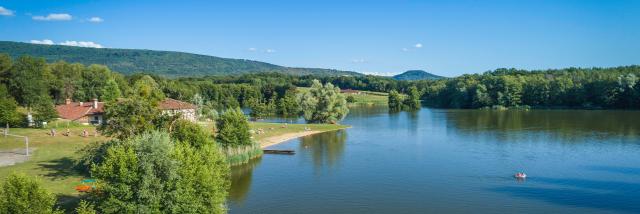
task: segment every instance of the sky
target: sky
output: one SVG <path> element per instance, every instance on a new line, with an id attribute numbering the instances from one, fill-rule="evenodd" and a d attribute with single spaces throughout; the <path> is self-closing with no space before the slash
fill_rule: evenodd
<path id="1" fill-rule="evenodd" d="M 421 69 L 436 74 L 450 77 L 468 73 L 478 73 L 499 68 L 540 69 L 574 67 L 607 67 L 640 64 L 640 1 L 608 0 L 593 1 L 587 0 L 479 1 L 405 1 L 401 0 L 379 1 L 247 1 L 243 0 L 221 1 L 182 1 L 58 0 L 54 1 L 14 0 L 0 0 L 0 40 L 90 47 L 164 50 L 188 52 L 230 58 L 252 59 L 285 66 L 329 68 L 381 75 L 390 75 L 413 69 Z"/>

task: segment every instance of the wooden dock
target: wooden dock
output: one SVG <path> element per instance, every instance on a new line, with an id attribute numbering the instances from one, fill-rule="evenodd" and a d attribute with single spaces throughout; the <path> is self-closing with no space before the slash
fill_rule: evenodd
<path id="1" fill-rule="evenodd" d="M 291 155 L 295 154 L 295 151 L 293 150 L 276 150 L 264 149 L 263 152 L 265 154 L 282 154 Z"/>

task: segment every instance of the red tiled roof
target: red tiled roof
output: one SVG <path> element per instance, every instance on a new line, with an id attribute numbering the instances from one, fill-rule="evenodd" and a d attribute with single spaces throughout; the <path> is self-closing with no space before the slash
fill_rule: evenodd
<path id="1" fill-rule="evenodd" d="M 159 103 L 159 108 L 163 110 L 172 110 L 191 109 L 196 109 L 196 105 L 189 103 L 173 99 L 169 98 L 166 98 L 166 99 Z"/>
<path id="2" fill-rule="evenodd" d="M 93 102 L 83 102 L 81 106 L 79 102 L 72 102 L 68 104 L 60 105 L 56 106 L 56 110 L 61 118 L 71 120 L 76 120 L 86 115 L 103 114 L 104 112 L 104 102 L 98 102 L 97 108 L 93 108 Z"/>

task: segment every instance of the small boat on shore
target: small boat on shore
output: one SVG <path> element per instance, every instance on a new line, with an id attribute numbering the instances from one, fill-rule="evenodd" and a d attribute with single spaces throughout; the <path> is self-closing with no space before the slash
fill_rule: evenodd
<path id="1" fill-rule="evenodd" d="M 518 179 L 524 179 L 528 176 L 526 174 L 522 172 L 519 172 L 515 174 L 514 177 Z"/>

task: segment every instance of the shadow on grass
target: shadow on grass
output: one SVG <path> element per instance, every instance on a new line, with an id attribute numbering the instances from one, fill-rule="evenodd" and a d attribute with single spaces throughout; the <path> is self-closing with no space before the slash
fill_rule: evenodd
<path id="1" fill-rule="evenodd" d="M 62 158 L 44 162 L 37 164 L 49 172 L 43 175 L 54 180 L 60 179 L 64 179 L 65 177 L 72 176 L 81 176 L 84 174 L 76 168 L 75 160 L 71 158 L 67 157 Z"/>
<path id="2" fill-rule="evenodd" d="M 73 196 L 75 195 L 58 195 L 57 198 L 57 207 L 65 211 L 65 213 L 76 213 L 74 212 L 75 208 L 79 205 L 80 200 L 87 198 L 85 196 L 79 195 Z"/>

